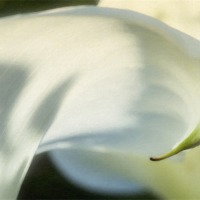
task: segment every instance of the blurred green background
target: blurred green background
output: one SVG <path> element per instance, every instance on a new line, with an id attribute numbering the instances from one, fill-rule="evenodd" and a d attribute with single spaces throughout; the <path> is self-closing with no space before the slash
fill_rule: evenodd
<path id="1" fill-rule="evenodd" d="M 0 0 L 0 16 L 4 16 L 9 15 L 24 13 L 40 11 L 45 10 L 62 7 L 69 6 L 88 5 L 96 5 L 98 1 L 99 0 Z"/>
<path id="2" fill-rule="evenodd" d="M 77 187 L 62 177 L 53 165 L 48 157 L 48 154 L 42 154 L 35 157 L 33 161 L 20 191 L 18 198 L 18 200 L 27 199 L 63 199 L 74 200 L 93 199 L 110 200 L 114 199 L 119 200 L 126 199 L 124 200 L 139 199 L 137 200 L 146 199 L 158 199 L 149 192 L 144 193 L 136 196 L 133 195 L 129 196 L 109 196 L 101 195 L 89 192 Z M 96 5 L 98 0 L 0 0 L 0 17 L 18 14 L 31 12 L 35 12 L 45 10 L 67 6 L 90 5 Z"/>

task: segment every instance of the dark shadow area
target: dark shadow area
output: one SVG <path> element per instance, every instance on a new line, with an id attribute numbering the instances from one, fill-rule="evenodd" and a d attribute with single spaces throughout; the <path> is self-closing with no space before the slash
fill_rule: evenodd
<path id="1" fill-rule="evenodd" d="M 96 5 L 98 0 L 0 0 L 0 17 L 5 16 L 17 14 L 32 12 L 34 12 L 51 9 L 67 6 L 89 5 Z"/>
<path id="2" fill-rule="evenodd" d="M 11 114 L 14 106 L 15 106 L 16 101 L 19 97 L 27 81 L 28 73 L 28 71 L 26 71 L 22 64 L 21 66 L 16 64 L 15 67 L 13 64 L 13 66 L 9 64 L 0 63 L 0 86 L 4 86 L 0 88 L 0 107 L 1 111 L 0 114 L 0 118 L 1 136 L 1 140 L 4 140 L 6 144 L 8 142 L 6 138 L 7 134 L 7 124 Z M 10 152 L 9 151 L 8 148 L 6 151 Z"/>
<path id="3" fill-rule="evenodd" d="M 123 199 L 124 200 L 133 200 L 158 199 L 150 193 L 145 193 L 141 195 L 133 196 L 122 196 L 118 197 L 101 195 L 86 191 L 81 189 L 74 185 L 68 180 L 64 179 L 58 172 L 53 165 L 48 157 L 48 154 L 41 154 L 36 156 L 33 161 L 24 181 L 22 187 L 18 196 L 18 200 L 33 199 L 57 199 L 80 200 L 88 199 L 109 200 L 115 200 L 113 199 L 119 200 Z"/>
<path id="4" fill-rule="evenodd" d="M 34 113 L 30 123 L 33 128 L 37 130 L 39 133 L 43 131 L 48 129 L 56 116 L 56 115 L 59 110 L 60 105 L 61 105 L 66 93 L 66 91 L 68 91 L 71 86 L 72 82 L 73 84 L 73 79 L 69 79 L 71 80 L 67 80 L 56 88 L 50 92 L 50 93 L 41 103 L 37 109 Z"/>

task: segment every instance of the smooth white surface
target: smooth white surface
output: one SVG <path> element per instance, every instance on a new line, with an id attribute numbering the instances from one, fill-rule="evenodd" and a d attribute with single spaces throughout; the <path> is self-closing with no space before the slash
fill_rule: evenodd
<path id="1" fill-rule="evenodd" d="M 154 181 L 145 183 L 144 176 L 134 177 L 148 167 L 150 163 L 141 164 L 139 169 L 131 167 L 141 163 L 134 162 L 135 155 L 146 159 L 150 156 L 167 151 L 186 134 L 190 133 L 199 119 L 199 53 L 200 47 L 199 42 L 151 18 L 129 11 L 91 7 L 69 9 L 41 14 L 5 18 L 0 20 L 0 79 L 1 83 L 0 94 L 1 125 L 0 168 L 1 173 L 0 180 L 0 194 L 2 198 L 15 198 L 33 156 L 44 134 L 45 136 L 38 151 L 67 147 L 72 149 L 66 152 L 57 152 L 53 154 L 56 164 L 62 173 L 78 183 L 84 184 L 90 189 L 107 192 L 119 190 L 125 192 L 135 191 L 140 188 L 135 181 L 159 193 L 155 187 Z M 126 162 L 118 168 L 113 167 L 112 155 L 108 160 L 105 160 L 106 152 L 102 157 L 102 162 L 96 149 L 114 152 L 115 160 L 123 160 L 122 155 L 133 155 L 130 159 L 132 163 Z M 124 170 L 130 170 L 133 175 L 128 180 Z M 81 149 L 87 149 L 90 153 L 85 152 L 81 160 Z M 166 193 L 171 195 L 170 190 Z M 105 161 L 106 165 L 102 166 Z M 94 173 L 99 169 L 98 173 Z"/>

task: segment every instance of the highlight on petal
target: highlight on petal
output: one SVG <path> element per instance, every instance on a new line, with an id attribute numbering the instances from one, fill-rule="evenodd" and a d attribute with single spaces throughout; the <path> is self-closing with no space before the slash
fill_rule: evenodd
<path id="1" fill-rule="evenodd" d="M 0 199 L 15 198 L 34 154 L 41 140 L 40 152 L 62 148 L 71 149 L 76 148 L 83 149 L 87 147 L 89 151 L 93 149 L 104 149 L 113 152 L 117 159 L 121 160 L 123 155 L 131 154 L 146 158 L 157 153 L 164 153 L 184 135 L 189 133 L 199 124 L 199 92 L 199 54 L 200 46 L 199 42 L 149 17 L 129 11 L 91 7 L 63 9 L 36 14 L 5 18 L 0 20 L 0 71 L 0 108 L 1 112 L 0 159 L 0 169 L 3 173 L 0 177 Z M 127 169 L 123 163 L 116 173 L 107 173 L 106 180 L 97 175 L 93 180 L 89 175 L 84 177 L 84 184 L 89 186 L 92 182 L 96 184 L 96 189 L 103 192 L 105 180 L 110 182 L 110 188 L 126 192 L 143 185 L 157 192 L 154 182 L 144 181 L 144 177 L 133 167 L 137 165 L 132 156 L 133 165 L 128 166 L 128 171 L 132 171 L 132 177 L 127 181 L 128 175 L 124 176 Z M 71 177 L 75 182 L 80 183 L 81 179 L 88 166 L 84 159 L 80 160 L 80 152 L 72 154 L 75 164 L 80 162 L 82 167 L 75 167 L 63 158 L 63 163 L 56 163 L 61 169 L 64 162 L 65 170 L 74 169 L 74 173 L 69 170 Z M 101 167 L 102 170 L 115 170 L 111 159 L 102 154 L 102 164 L 106 161 L 105 168 Z M 85 154 L 91 162 L 97 154 Z M 91 166 L 94 174 L 98 167 L 94 162 Z M 64 156 L 63 152 L 56 152 L 56 158 Z M 140 166 L 142 171 L 148 166 L 150 162 Z M 153 166 L 148 172 L 155 174 Z M 169 188 L 168 194 L 173 195 Z M 67 158 L 71 154 L 69 150 Z M 161 170 L 168 170 L 163 167 Z M 122 181 L 126 186 L 121 185 Z"/>
<path id="2" fill-rule="evenodd" d="M 184 32 L 198 39 L 200 39 L 200 28 L 199 24 L 200 14 L 199 16 L 200 10 L 200 1 L 196 0 L 193 1 L 189 0 L 176 0 L 164 0 L 160 1 L 150 0 L 100 0 L 99 2 L 99 6 L 106 7 L 125 9 L 131 10 L 148 15 L 149 16 L 156 18 L 179 30 Z"/>

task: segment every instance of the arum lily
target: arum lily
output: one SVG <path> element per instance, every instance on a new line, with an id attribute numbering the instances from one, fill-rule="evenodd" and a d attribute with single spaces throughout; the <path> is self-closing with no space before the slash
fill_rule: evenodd
<path id="1" fill-rule="evenodd" d="M 181 141 L 170 155 L 199 144 L 200 86 L 200 61 L 199 57 L 200 47 L 199 41 L 164 24 L 150 17 L 130 11 L 107 8 L 87 7 L 53 10 L 41 13 L 4 18 L 0 19 L 0 84 L 0 120 L 1 126 L 0 145 L 0 199 L 15 199 L 19 189 L 33 157 L 36 152 L 51 151 L 51 157 L 64 176 L 68 176 L 73 182 L 85 188 L 99 192 L 121 194 L 137 192 L 147 188 L 166 198 L 200 198 L 199 186 L 200 180 L 199 166 L 200 162 L 196 158 L 199 149 L 187 152 L 184 160 L 179 163 L 170 158 L 162 162 L 151 162 L 148 157 L 160 155 L 169 151 L 177 142 Z"/>

